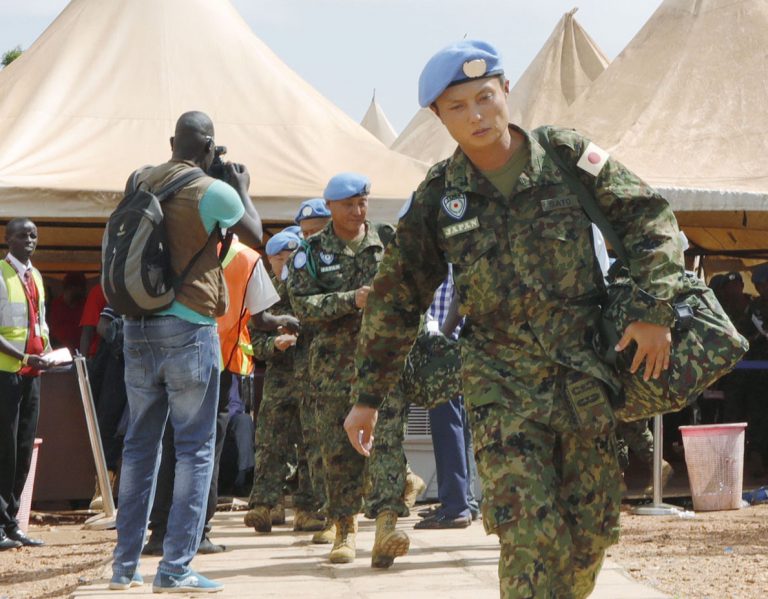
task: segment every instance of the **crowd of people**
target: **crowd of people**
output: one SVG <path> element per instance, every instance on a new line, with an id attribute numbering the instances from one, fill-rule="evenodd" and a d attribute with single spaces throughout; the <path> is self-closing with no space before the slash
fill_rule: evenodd
<path id="1" fill-rule="evenodd" d="M 152 585 L 155 592 L 217 592 L 223 585 L 189 568 L 195 553 L 225 551 L 208 537 L 226 437 L 234 437 L 234 475 L 241 489 L 253 470 L 245 525 L 264 535 L 285 519 L 284 486 L 291 463 L 295 471 L 293 530 L 313 533 L 312 542 L 331 544 L 330 563 L 353 562 L 359 513 L 377 521 L 370 565 L 385 569 L 409 552 L 410 538 L 398 525 L 424 489 L 424 481 L 409 470 L 403 449 L 406 414 L 411 401 L 402 385 L 403 364 L 418 333 L 458 338 L 462 361 L 462 387 L 431 412 L 441 502 L 415 528 L 464 528 L 481 515 L 486 532 L 500 537 L 499 579 L 501 597 L 584 598 L 591 594 L 607 548 L 618 539 L 621 484 L 612 402 L 617 376 L 596 356 L 586 334 L 593 328 L 603 279 L 595 255 L 596 234 L 557 162 L 562 162 L 591 191 L 627 249 L 633 277 L 643 291 L 617 349 L 635 348 L 635 367 L 658 379 L 669 363 L 673 315 L 669 303 L 680 291 L 685 266 L 678 226 L 667 202 L 634 174 L 576 131 L 547 127 L 548 150 L 528 132 L 510 123 L 506 100 L 509 88 L 499 53 L 487 42 L 464 40 L 439 51 L 426 65 L 419 80 L 419 104 L 433 111 L 459 145 L 454 156 L 434 166 L 399 214 L 397 227 L 367 219 L 371 182 L 364 174 L 345 172 L 330 178 L 322 196 L 300 203 L 294 225 L 268 238 L 263 256 L 254 250 L 264 242 L 261 220 L 248 194 L 250 179 L 245 166 L 226 162 L 221 177 L 199 176 L 162 204 L 174 273 L 186 273 L 169 308 L 152 315 L 121 318 L 105 306 L 85 309 L 78 346 L 93 356 L 94 329 L 123 376 L 105 375 L 97 398 L 102 431 L 120 444 L 106 452 L 109 469 L 119 477 L 117 536 L 110 589 L 123 590 L 144 584 L 138 566 L 141 553 L 162 556 Z M 31 264 L 33 222 L 21 218 L 6 227 L 10 258 L 3 262 L 3 301 L 20 308 L 0 311 L 0 385 L 20 387 L 20 405 L 39 405 L 38 373 L 47 367 L 42 287 L 21 283 Z M 216 155 L 214 124 L 203 112 L 187 112 L 177 120 L 169 162 L 142 170 L 130 179 L 157 190 L 194 167 L 208 173 Z M 36 543 L 17 528 L 13 503 L 19 495 L 4 478 L 0 496 L 0 548 Z M 737 309 L 761 332 L 763 309 L 740 298 Z M 255 359 L 266 363 L 262 398 L 257 402 L 251 382 Z M 18 476 L 28 464 L 28 430 L 18 426 Z M 57 309 L 67 313 L 84 293 L 75 279 Z M 480 505 L 472 493 L 475 462 L 483 490 Z M 124 384 L 120 398 L 103 402 L 115 393 L 116 380 Z M 256 412 L 255 432 L 248 425 L 248 410 Z M 234 232 L 231 245 L 215 232 Z M 59 340 L 75 339 L 64 327 Z M 37 418 L 30 407 L 26 427 Z"/>

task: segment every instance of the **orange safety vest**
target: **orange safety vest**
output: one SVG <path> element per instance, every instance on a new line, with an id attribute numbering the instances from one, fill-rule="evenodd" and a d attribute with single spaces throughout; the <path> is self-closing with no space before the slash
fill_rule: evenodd
<path id="1" fill-rule="evenodd" d="M 251 340 L 247 325 L 251 315 L 245 303 L 247 287 L 257 264 L 261 258 L 260 253 L 234 239 L 222 263 L 223 270 L 229 297 L 229 305 L 225 314 L 217 319 L 218 331 L 220 339 L 223 368 L 236 374 L 245 375 L 250 374 L 254 367 Z"/>

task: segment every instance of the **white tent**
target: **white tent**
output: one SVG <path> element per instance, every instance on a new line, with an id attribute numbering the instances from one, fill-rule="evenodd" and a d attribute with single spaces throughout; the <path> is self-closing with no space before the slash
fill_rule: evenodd
<path id="1" fill-rule="evenodd" d="M 511 90 L 508 99 L 511 121 L 527 129 L 557 121 L 570 104 L 577 98 L 606 67 L 608 60 L 592 39 L 574 18 L 575 8 L 562 17 L 539 52 Z M 428 163 L 433 163 L 451 156 L 457 145 L 434 114 L 429 109 L 420 109 L 390 148 Z"/>
<path id="2" fill-rule="evenodd" d="M 375 97 L 375 90 L 371 102 L 371 103 L 361 122 L 361 126 L 382 142 L 385 146 L 389 147 L 396 138 L 397 134 Z"/>
<path id="3" fill-rule="evenodd" d="M 567 109 L 607 67 L 609 61 L 594 41 L 574 18 L 577 9 L 573 9 L 562 17 L 539 52 L 511 90 L 508 101 L 511 122 L 529 129 L 556 122 Z"/>
<path id="4" fill-rule="evenodd" d="M 372 178 L 371 216 L 391 218 L 420 181 L 428 166 L 391 151 L 287 67 L 253 32 L 227 0 L 72 0 L 36 42 L 0 76 L 0 218 L 22 214 L 37 217 L 102 219 L 109 214 L 119 198 L 128 174 L 140 165 L 161 163 L 170 157 L 169 140 L 177 117 L 186 110 L 204 110 L 214 119 L 217 143 L 228 146 L 230 160 L 247 164 L 251 174 L 250 192 L 265 219 L 293 219 L 298 200 L 319 195 L 330 177 L 340 171 L 362 171 Z"/>
<path id="5" fill-rule="evenodd" d="M 749 249 L 766 248 L 768 197 L 768 120 L 766 84 L 768 77 L 768 3 L 764 0 L 666 0 L 611 65 L 573 105 L 561 123 L 577 127 L 668 196 L 688 236 L 698 245 L 711 249 Z"/>

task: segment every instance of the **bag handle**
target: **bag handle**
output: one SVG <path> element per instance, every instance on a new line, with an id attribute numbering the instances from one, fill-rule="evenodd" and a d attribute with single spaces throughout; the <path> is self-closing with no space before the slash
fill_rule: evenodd
<path id="1" fill-rule="evenodd" d="M 566 182 L 577 195 L 580 205 L 610 244 L 622 264 L 629 270 L 629 259 L 623 244 L 596 201 L 593 194 L 571 169 L 567 168 L 559 154 L 555 151 L 550 142 L 547 128 L 542 127 L 530 132 L 544 149 L 548 157 L 555 163 Z"/>

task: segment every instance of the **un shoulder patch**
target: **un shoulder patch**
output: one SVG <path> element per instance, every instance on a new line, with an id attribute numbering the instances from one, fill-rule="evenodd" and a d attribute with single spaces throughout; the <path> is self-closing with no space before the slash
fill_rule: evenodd
<path id="1" fill-rule="evenodd" d="M 304 251 L 300 251 L 295 255 L 293 264 L 295 269 L 301 269 L 306 265 L 307 261 L 307 256 Z"/>
<path id="2" fill-rule="evenodd" d="M 414 196 L 415 198 L 415 193 L 412 193 L 408 200 L 402 205 L 397 215 L 398 220 L 402 219 L 409 212 L 413 202 Z"/>

